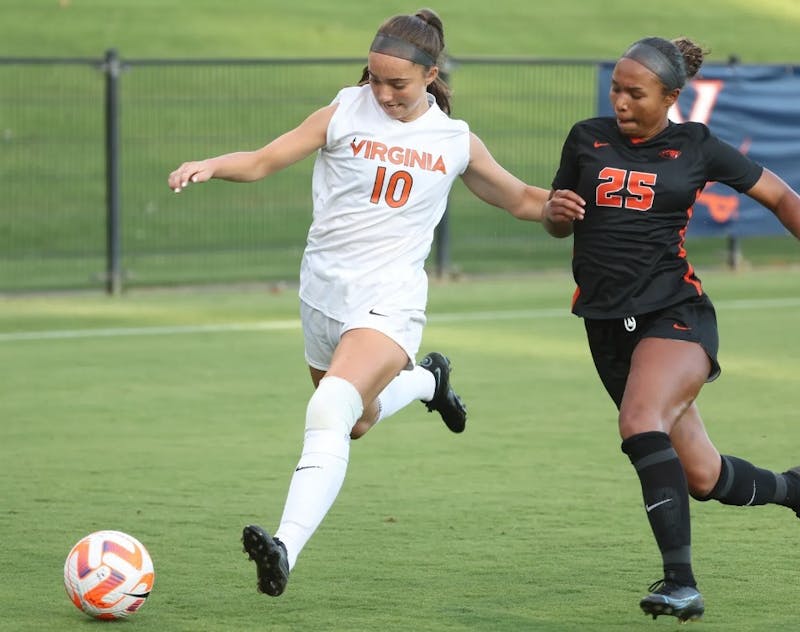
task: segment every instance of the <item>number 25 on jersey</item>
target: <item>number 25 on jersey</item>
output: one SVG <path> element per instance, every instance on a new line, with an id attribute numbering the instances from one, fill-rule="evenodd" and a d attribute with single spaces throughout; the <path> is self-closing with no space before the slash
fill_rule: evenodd
<path id="1" fill-rule="evenodd" d="M 600 206 L 618 208 L 624 208 L 637 211 L 649 211 L 653 204 L 654 192 L 652 187 L 655 185 L 657 176 L 653 173 L 627 170 L 609 167 L 605 167 L 597 175 L 602 182 L 597 186 L 595 205 Z"/>

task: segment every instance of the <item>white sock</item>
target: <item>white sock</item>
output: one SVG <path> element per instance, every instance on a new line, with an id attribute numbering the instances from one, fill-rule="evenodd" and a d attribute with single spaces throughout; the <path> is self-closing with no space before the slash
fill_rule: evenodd
<path id="1" fill-rule="evenodd" d="M 298 555 L 313 534 L 332 505 L 342 486 L 348 463 L 350 438 L 339 431 L 329 430 L 306 430 L 302 454 L 291 480 L 280 524 L 275 536 L 281 540 L 286 547 L 290 571 L 294 566 Z"/>
<path id="2" fill-rule="evenodd" d="M 400 372 L 384 389 L 378 396 L 379 414 L 376 423 L 394 414 L 412 402 L 420 400 L 429 401 L 433 398 L 435 387 L 435 378 L 431 372 L 417 365 L 413 370 L 405 370 Z"/>

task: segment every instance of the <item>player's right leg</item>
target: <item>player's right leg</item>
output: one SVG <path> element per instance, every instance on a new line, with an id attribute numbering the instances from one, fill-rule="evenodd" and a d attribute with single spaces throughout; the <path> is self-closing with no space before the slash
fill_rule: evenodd
<path id="1" fill-rule="evenodd" d="M 640 601 L 640 606 L 643 612 L 650 615 L 655 619 L 661 615 L 675 616 L 682 622 L 699 619 L 704 614 L 704 600 L 696 587 L 682 585 L 666 580 L 660 580 L 649 587 L 650 593 Z"/>
<path id="2" fill-rule="evenodd" d="M 271 536 L 262 528 L 256 525 L 248 525 L 243 529 L 242 540 L 244 551 L 257 566 L 257 584 L 259 592 L 272 596 L 280 596 L 285 589 L 289 576 L 289 568 L 286 547 L 279 539 Z"/>
<path id="3" fill-rule="evenodd" d="M 252 525 L 244 528 L 243 537 L 245 550 L 256 564 L 259 590 L 271 596 L 281 595 L 286 585 L 289 573 L 303 547 L 317 528 L 332 505 L 344 481 L 349 458 L 349 433 L 362 411 L 362 397 L 358 390 L 347 380 L 334 376 L 329 376 L 322 379 L 309 401 L 306 414 L 306 428 L 301 456 L 291 480 L 280 525 L 273 539 L 260 527 Z"/>
<path id="4" fill-rule="evenodd" d="M 689 510 L 689 497 L 686 475 L 670 438 L 669 430 L 674 421 L 668 412 L 685 406 L 693 399 L 692 391 L 698 391 L 708 372 L 702 368 L 683 375 L 673 367 L 686 367 L 697 363 L 702 353 L 688 345 L 682 350 L 693 354 L 692 359 L 672 357 L 679 347 L 672 348 L 668 340 L 641 339 L 642 328 L 651 324 L 648 320 L 624 322 L 585 319 L 585 325 L 590 348 L 597 371 L 607 391 L 620 410 L 619 427 L 622 438 L 622 450 L 629 458 L 640 481 L 646 514 L 662 558 L 663 578 L 650 586 L 649 593 L 640 602 L 641 610 L 656 617 L 662 614 L 674 616 L 683 621 L 700 617 L 704 609 L 702 598 L 697 589 L 691 563 L 691 534 Z"/>
<path id="5" fill-rule="evenodd" d="M 646 514 L 662 557 L 663 579 L 652 586 L 649 593 L 640 602 L 641 609 L 652 616 L 669 615 L 684 621 L 701 617 L 704 610 L 703 598 L 698 591 L 692 567 L 689 493 L 686 474 L 670 436 L 671 431 L 683 413 L 693 402 L 709 374 L 710 361 L 700 344 L 687 344 L 683 341 L 645 336 L 636 346 L 631 358 L 631 366 L 620 409 L 619 423 L 623 450 L 628 456 L 640 480 Z"/>
<path id="6" fill-rule="evenodd" d="M 320 380 L 307 406 L 303 447 L 300 459 L 292 476 L 280 524 L 273 539 L 262 529 L 254 526 L 246 527 L 243 536 L 246 551 L 256 563 L 259 590 L 275 597 L 282 593 L 299 554 L 318 527 L 334 502 L 343 484 L 349 459 L 350 432 L 363 411 L 363 401 L 373 399 L 408 362 L 408 357 L 402 348 L 382 333 L 367 329 L 354 329 L 343 334 L 334 352 L 325 376 Z M 285 552 L 285 566 L 281 558 Z"/>

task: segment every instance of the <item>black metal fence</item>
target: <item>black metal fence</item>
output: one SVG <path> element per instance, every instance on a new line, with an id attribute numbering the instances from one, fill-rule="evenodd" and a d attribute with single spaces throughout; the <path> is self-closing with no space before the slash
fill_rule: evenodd
<path id="1" fill-rule="evenodd" d="M 181 162 L 235 150 L 257 148 L 300 122 L 306 115 L 330 102 L 340 88 L 358 81 L 365 61 L 357 59 L 239 60 L 122 60 L 111 50 L 99 59 L 0 59 L 0 291 L 96 288 L 117 294 L 123 287 L 247 281 L 279 282 L 296 279 L 311 212 L 310 159 L 255 184 L 213 182 L 175 196 L 166 185 L 167 174 Z M 548 187 L 557 164 L 562 141 L 573 122 L 595 113 L 595 61 L 476 59 L 453 59 L 448 70 L 454 93 L 453 117 L 465 119 L 503 165 L 528 182 Z M 470 273 L 500 273 L 569 266 L 570 241 L 549 239 L 538 226 L 520 222 L 474 198 L 459 182 L 451 194 L 448 229 L 431 264 L 441 270 Z"/>

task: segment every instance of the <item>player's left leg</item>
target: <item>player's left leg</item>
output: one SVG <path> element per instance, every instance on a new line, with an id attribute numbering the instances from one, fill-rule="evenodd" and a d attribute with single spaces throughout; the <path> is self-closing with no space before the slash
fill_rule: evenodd
<path id="1" fill-rule="evenodd" d="M 342 331 L 364 328 L 381 332 L 394 341 L 406 352 L 409 362 L 373 400 L 365 400 L 364 412 L 351 432 L 351 438 L 356 439 L 364 435 L 372 426 L 394 414 L 414 401 L 423 401 L 430 412 L 437 411 L 449 429 L 454 432 L 463 432 L 466 420 L 466 408 L 451 386 L 450 379 L 451 366 L 449 359 L 440 353 L 434 352 L 427 354 L 418 366 L 414 366 L 411 359 L 415 358 L 420 346 L 425 320 L 424 312 L 417 310 L 404 310 L 387 307 L 382 309 L 353 313 L 342 325 Z"/>
<path id="2" fill-rule="evenodd" d="M 467 414 L 466 406 L 453 389 L 450 378 L 452 368 L 449 358 L 438 352 L 431 352 L 413 369 L 401 371 L 370 405 L 365 406 L 364 413 L 351 432 L 351 438 L 356 439 L 364 435 L 372 426 L 394 414 L 414 401 L 422 401 L 429 412 L 438 412 L 445 425 L 454 433 L 464 432 Z"/>
<path id="3" fill-rule="evenodd" d="M 429 412 L 438 412 L 445 424 L 452 432 L 457 433 L 464 432 L 467 415 L 466 407 L 462 400 L 454 391 L 450 382 L 451 364 L 449 358 L 437 352 L 431 352 L 425 356 L 419 365 L 434 377 L 434 389 L 431 396 L 422 398 Z"/>
<path id="4" fill-rule="evenodd" d="M 783 475 L 788 483 L 793 487 L 795 496 L 791 505 L 787 505 L 793 510 L 794 510 L 797 517 L 800 518 L 800 466 L 793 467 L 783 473 Z"/>
<path id="5" fill-rule="evenodd" d="M 800 467 L 780 473 L 760 468 L 741 458 L 729 455 L 720 455 L 709 438 L 696 405 L 692 405 L 673 428 L 670 436 L 686 472 L 690 492 L 694 498 L 701 501 L 716 500 L 724 504 L 738 506 L 753 506 L 769 504 L 776 504 L 788 507 L 800 513 Z"/>

